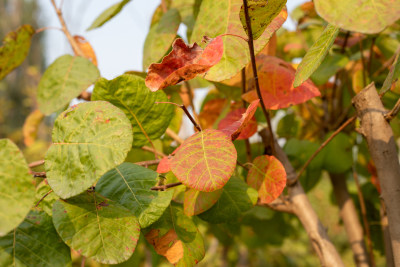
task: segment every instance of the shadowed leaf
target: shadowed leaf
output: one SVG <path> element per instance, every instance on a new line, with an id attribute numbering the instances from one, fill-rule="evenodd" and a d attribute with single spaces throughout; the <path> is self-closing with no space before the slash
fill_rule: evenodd
<path id="1" fill-rule="evenodd" d="M 190 216 L 198 215 L 199 214 L 207 210 L 213 206 L 218 200 L 220 197 L 222 193 L 222 189 L 217 190 L 212 192 L 204 192 L 198 191 L 194 189 L 189 189 L 185 192 L 184 197 L 184 211 L 185 215 Z"/>
<path id="2" fill-rule="evenodd" d="M 104 24 L 110 20 L 115 16 L 123 9 L 126 4 L 130 2 L 130 0 L 123 0 L 111 6 L 102 12 L 95 20 L 87 30 L 87 31 L 100 27 Z"/>

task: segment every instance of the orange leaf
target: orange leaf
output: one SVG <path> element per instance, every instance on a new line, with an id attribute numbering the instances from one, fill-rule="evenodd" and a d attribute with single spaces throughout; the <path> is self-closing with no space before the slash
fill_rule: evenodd
<path id="1" fill-rule="evenodd" d="M 216 98 L 218 99 L 213 99 L 206 102 L 203 108 L 198 117 L 202 129 L 205 129 L 212 128 L 215 122 L 216 121 L 226 105 L 227 99 L 220 99 Z"/>
<path id="2" fill-rule="evenodd" d="M 266 108 L 275 110 L 277 109 L 286 108 L 292 105 L 303 103 L 312 98 L 320 95 L 318 88 L 309 80 L 306 81 L 298 87 L 294 88 L 293 83 L 295 75 L 295 69 L 288 63 L 279 58 L 263 55 L 258 55 L 256 58 L 260 88 L 264 103 Z M 258 98 L 256 90 L 252 90 L 244 94 L 242 98 L 249 103 Z M 254 78 L 251 78 L 252 84 L 249 86 L 254 88 Z"/>
<path id="3" fill-rule="evenodd" d="M 195 43 L 192 45 L 186 45 L 182 39 L 176 39 L 172 45 L 173 49 L 168 55 L 164 57 L 161 63 L 155 63 L 150 65 L 147 77 L 146 78 L 146 86 L 152 91 L 156 91 L 178 83 L 182 81 L 189 80 L 195 78 L 197 74 L 205 73 L 213 66 L 219 62 L 222 57 L 223 51 L 223 44 L 222 39 L 219 35 L 209 43 L 204 50 Z"/>
<path id="4" fill-rule="evenodd" d="M 36 139 L 39 126 L 45 115 L 42 113 L 37 109 L 30 113 L 28 117 L 26 119 L 23 126 L 22 133 L 23 131 L 24 140 L 24 144 L 28 147 L 32 145 Z"/>
<path id="5" fill-rule="evenodd" d="M 219 126 L 218 124 L 218 129 L 225 133 L 229 136 L 231 136 L 232 140 L 239 139 L 246 139 L 254 135 L 257 131 L 257 122 L 254 117 L 255 112 L 259 103 L 259 99 L 252 101 L 247 110 L 243 108 L 237 109 L 228 113 L 226 117 L 220 121 Z"/>
<path id="6" fill-rule="evenodd" d="M 254 159 L 253 164 L 251 168 L 248 173 L 247 180 L 248 185 L 252 187 L 258 191 L 260 200 L 261 203 L 266 204 L 270 203 L 277 198 L 281 194 L 283 190 L 286 185 L 286 172 L 283 166 L 280 161 L 273 156 L 266 155 L 262 155 Z"/>
<path id="7" fill-rule="evenodd" d="M 168 157 L 163 157 L 159 163 L 157 167 L 157 173 L 166 173 L 170 171 L 170 167 Z"/>
<path id="8" fill-rule="evenodd" d="M 74 38 L 82 52 L 87 59 L 91 60 L 94 65 L 97 66 L 97 59 L 94 51 L 91 45 L 90 44 L 83 36 L 76 35 L 72 37 Z"/>
<path id="9" fill-rule="evenodd" d="M 217 202 L 221 195 L 223 190 L 222 189 L 211 192 L 204 192 L 193 189 L 189 189 L 185 192 L 184 199 L 184 211 L 185 215 L 190 216 L 198 215 L 199 214 L 209 209 Z"/>
<path id="10" fill-rule="evenodd" d="M 172 264 L 176 264 L 183 257 L 184 253 L 182 242 L 178 238 L 176 232 L 172 229 L 168 231 L 165 235 L 159 236 L 161 231 L 157 229 L 153 229 L 145 235 L 146 240 L 153 246 L 155 250 L 158 254 L 166 257 L 168 261 Z"/>

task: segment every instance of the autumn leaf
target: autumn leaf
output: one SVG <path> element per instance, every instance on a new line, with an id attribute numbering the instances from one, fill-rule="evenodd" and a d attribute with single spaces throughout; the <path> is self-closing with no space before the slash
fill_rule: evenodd
<path id="1" fill-rule="evenodd" d="M 73 37 L 82 52 L 84 57 L 90 60 L 95 66 L 99 65 L 97 63 L 97 58 L 95 53 L 90 43 L 82 36 L 75 35 L 74 37 Z"/>
<path id="2" fill-rule="evenodd" d="M 188 216 L 192 216 L 197 215 L 209 209 L 217 202 L 220 197 L 222 193 L 223 189 L 221 189 L 211 192 L 204 192 L 193 189 L 189 189 L 185 192 L 184 197 L 184 213 Z"/>
<path id="3" fill-rule="evenodd" d="M 232 140 L 238 139 L 238 140 L 242 139 L 246 139 L 254 135 L 257 131 L 257 122 L 254 117 L 255 112 L 259 103 L 259 99 L 252 102 L 247 109 L 242 108 L 234 110 L 227 114 L 225 118 L 221 120 L 218 126 L 218 129 L 225 133 L 232 138 Z"/>
<path id="4" fill-rule="evenodd" d="M 176 39 L 172 46 L 173 50 L 168 55 L 164 57 L 161 63 L 151 64 L 146 79 L 146 86 L 152 91 L 156 91 L 178 83 L 182 81 L 193 79 L 199 74 L 207 72 L 210 68 L 219 62 L 222 57 L 223 51 L 223 44 L 221 36 L 218 36 L 211 40 L 204 50 L 196 43 L 192 45 L 186 45 L 182 39 Z"/>
<path id="5" fill-rule="evenodd" d="M 32 145 L 35 141 L 36 139 L 39 126 L 45 116 L 44 114 L 39 111 L 41 110 L 36 109 L 29 114 L 24 123 L 22 131 L 23 132 L 24 140 L 24 144 L 28 147 Z"/>
<path id="6" fill-rule="evenodd" d="M 256 59 L 258 71 L 258 77 L 262 96 L 265 105 L 267 109 L 275 110 L 306 102 L 307 100 L 320 95 L 318 88 L 309 80 L 307 80 L 302 84 L 294 89 L 293 84 L 295 76 L 295 69 L 288 63 L 279 58 L 263 55 L 258 55 Z M 242 98 L 249 103 L 258 98 L 256 90 L 251 90 L 243 95 Z M 250 77 L 250 87 L 254 87 L 254 79 Z"/>
<path id="7" fill-rule="evenodd" d="M 216 99 L 212 99 L 205 103 L 203 108 L 198 117 L 202 129 L 205 129 L 212 128 L 214 124 L 220 115 L 227 103 L 227 99 L 218 98 Z"/>
<path id="8" fill-rule="evenodd" d="M 177 235 L 175 231 L 171 229 L 164 235 L 160 236 L 160 230 L 156 229 L 153 229 L 145 236 L 147 241 L 153 246 L 157 254 L 164 256 L 171 264 L 175 264 L 182 258 L 184 253 L 183 248 L 182 241 L 179 240 Z"/>

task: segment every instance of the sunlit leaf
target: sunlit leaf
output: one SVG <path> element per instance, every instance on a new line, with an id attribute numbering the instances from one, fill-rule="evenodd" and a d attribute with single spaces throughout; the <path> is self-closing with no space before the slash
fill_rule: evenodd
<path id="1" fill-rule="evenodd" d="M 69 55 L 64 55 L 55 60 L 47 69 L 43 75 L 38 86 L 37 99 L 40 109 L 44 114 L 48 115 L 61 109 L 68 105 L 71 100 L 80 95 L 81 92 L 87 89 L 90 85 L 94 83 L 100 75 L 96 66 L 88 59 L 81 57 L 76 57 Z"/>
<path id="2" fill-rule="evenodd" d="M 286 172 L 281 162 L 273 156 L 265 155 L 258 157 L 254 159 L 252 166 L 248 173 L 247 179 L 247 183 L 252 187 L 258 191 L 260 202 L 266 204 L 270 203 L 277 198 L 281 194 L 283 190 L 286 185 Z"/>
<path id="3" fill-rule="evenodd" d="M 131 211 L 137 217 L 142 228 L 150 226 L 153 223 L 158 220 L 168 206 L 172 198 L 173 191 L 154 191 L 149 189 L 157 184 L 158 173 L 152 170 L 130 163 L 126 163 L 126 162 L 105 173 L 96 185 L 96 192 L 106 197 L 119 203 Z"/>
<path id="4" fill-rule="evenodd" d="M 182 81 L 193 79 L 199 74 L 206 72 L 213 66 L 219 62 L 223 53 L 223 44 L 222 37 L 218 36 L 210 41 L 204 50 L 195 43 L 192 45 L 186 45 L 182 39 L 176 39 L 173 45 L 173 50 L 164 58 L 160 64 L 152 64 L 150 65 L 146 79 L 146 85 L 150 90 L 155 91 L 159 90 L 171 85 L 174 85 Z"/>
<path id="5" fill-rule="evenodd" d="M 0 139 L 0 205 L 1 209 L 0 216 L 0 236 L 3 236 L 20 224 L 28 213 L 33 204 L 35 197 L 35 190 L 32 177 L 29 173 L 29 169 L 24 157 L 16 145 L 8 139 Z"/>
<path id="6" fill-rule="evenodd" d="M 191 216 L 199 214 L 207 210 L 213 206 L 218 200 L 220 197 L 222 193 L 222 189 L 217 190 L 212 192 L 206 192 L 198 191 L 194 189 L 189 189 L 185 192 L 184 199 L 184 212 L 187 216 Z"/>
<path id="7" fill-rule="evenodd" d="M 24 138 L 24 144 L 28 147 L 32 145 L 35 142 L 40 123 L 41 123 L 44 117 L 44 114 L 39 111 L 41 110 L 36 109 L 29 114 L 25 121 L 23 126 L 22 131 Z"/>
<path id="8" fill-rule="evenodd" d="M 83 36 L 75 35 L 73 37 L 83 54 L 85 58 L 89 59 L 96 67 L 97 65 L 97 58 L 92 46 L 91 45 Z"/>
<path id="9" fill-rule="evenodd" d="M 56 194 L 62 198 L 67 198 L 79 194 L 88 188 L 102 176 L 107 171 L 122 163 L 125 159 L 131 147 L 132 141 L 132 129 L 129 120 L 122 111 L 109 103 L 104 101 L 96 101 L 94 102 L 82 103 L 65 111 L 59 115 L 55 122 L 52 137 L 53 143 L 47 152 L 45 158 L 45 165 L 47 180 L 49 184 Z"/>
<path id="10" fill-rule="evenodd" d="M 3 44 L 0 48 L 0 81 L 9 73 L 18 66 L 22 64 L 28 54 L 30 48 L 32 36 L 34 35 L 35 31 L 33 27 L 29 25 L 23 25 L 14 32 L 9 32 L 3 40 Z"/>
<path id="11" fill-rule="evenodd" d="M 59 200 L 54 203 L 53 208 L 53 223 L 58 233 L 66 244 L 86 257 L 91 258 L 103 264 L 114 264 L 122 262 L 128 259 L 134 252 L 140 233 L 140 227 L 137 219 L 130 211 L 119 204 L 105 198 L 94 192 L 85 192 L 67 200 Z"/>
<path id="12" fill-rule="evenodd" d="M 130 2 L 130 0 L 123 0 L 111 6 L 105 10 L 95 19 L 91 25 L 87 30 L 87 31 L 100 27 L 104 24 L 110 20 L 115 16 L 123 9 L 126 4 Z"/>
<path id="13" fill-rule="evenodd" d="M 236 164 L 237 154 L 234 146 L 229 137 L 220 131 L 216 130 L 207 129 L 191 136 L 182 144 L 180 149 L 171 160 L 169 160 L 172 171 L 182 183 L 191 188 L 201 191 L 210 192 L 222 188 L 233 174 Z"/>

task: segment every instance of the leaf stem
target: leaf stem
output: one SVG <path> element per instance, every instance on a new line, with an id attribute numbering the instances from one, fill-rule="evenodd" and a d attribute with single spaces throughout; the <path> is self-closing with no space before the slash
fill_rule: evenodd
<path id="1" fill-rule="evenodd" d="M 46 30 L 51 30 L 49 29 L 63 31 L 62 29 L 57 27 L 47 26 L 48 27 L 44 27 L 36 30 L 35 33 L 36 34 L 37 34 Z"/>
<path id="2" fill-rule="evenodd" d="M 161 159 L 156 159 L 154 160 L 144 161 L 138 162 L 134 162 L 134 164 L 148 168 L 147 167 L 149 166 L 156 165 L 160 163 Z"/>
<path id="3" fill-rule="evenodd" d="M 38 166 L 42 165 L 46 162 L 44 160 L 40 160 L 38 161 L 37 161 L 29 163 L 29 168 L 34 168 Z"/>
<path id="4" fill-rule="evenodd" d="M 155 102 L 155 104 L 171 104 L 179 107 L 182 108 L 182 109 L 188 117 L 194 126 L 198 131 L 202 131 L 202 130 L 199 124 L 196 123 L 196 122 L 188 111 L 186 107 L 184 105 L 180 105 L 176 103 L 170 102 Z"/>
<path id="5" fill-rule="evenodd" d="M 162 157 L 166 157 L 167 156 L 163 153 L 151 147 L 145 146 L 144 145 L 141 149 L 145 151 L 147 151 L 155 154 Z"/>
<path id="6" fill-rule="evenodd" d="M 50 190 L 43 196 L 42 197 L 35 205 L 35 208 L 38 207 L 38 206 L 44 199 L 45 198 L 52 192 L 54 191 L 52 189 Z"/>
<path id="7" fill-rule="evenodd" d="M 35 177 L 39 177 L 46 178 L 46 172 L 39 172 L 31 171 L 30 169 L 29 173 L 33 175 Z"/>
<path id="8" fill-rule="evenodd" d="M 175 141 L 179 144 L 181 144 L 185 141 L 183 139 L 179 137 L 179 135 L 169 128 L 167 128 L 165 133 Z"/>
<path id="9" fill-rule="evenodd" d="M 399 98 L 394 107 L 384 116 L 387 121 L 390 121 L 399 113 L 400 109 L 400 98 Z"/>
<path id="10" fill-rule="evenodd" d="M 176 182 L 178 183 L 173 183 L 164 185 L 151 187 L 151 190 L 160 191 L 164 191 L 169 188 L 175 187 L 183 184 L 180 182 Z"/>
<path id="11" fill-rule="evenodd" d="M 242 36 L 230 33 L 225 33 L 221 35 L 220 36 L 220 37 L 227 36 L 232 36 L 237 37 L 245 41 L 245 42 L 249 42 L 249 39 L 246 38 Z"/>

